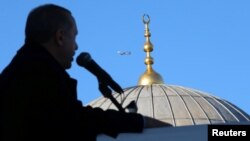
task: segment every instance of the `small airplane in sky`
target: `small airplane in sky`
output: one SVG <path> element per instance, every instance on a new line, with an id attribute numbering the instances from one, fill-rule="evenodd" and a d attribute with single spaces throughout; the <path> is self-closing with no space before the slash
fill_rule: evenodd
<path id="1" fill-rule="evenodd" d="M 131 55 L 131 51 L 118 51 L 116 52 L 120 55 Z"/>

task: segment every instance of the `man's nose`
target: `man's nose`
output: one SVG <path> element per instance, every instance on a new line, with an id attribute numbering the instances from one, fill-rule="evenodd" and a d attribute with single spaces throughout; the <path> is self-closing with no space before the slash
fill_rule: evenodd
<path id="1" fill-rule="evenodd" d="M 78 48 L 78 44 L 76 42 L 75 44 L 75 50 L 79 49 Z"/>

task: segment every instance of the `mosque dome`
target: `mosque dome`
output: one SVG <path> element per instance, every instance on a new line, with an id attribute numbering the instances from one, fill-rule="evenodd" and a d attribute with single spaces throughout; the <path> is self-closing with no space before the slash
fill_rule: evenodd
<path id="1" fill-rule="evenodd" d="M 123 94 L 113 93 L 114 98 L 121 104 L 123 108 L 130 104 L 133 100 L 138 108 L 137 112 L 143 115 L 151 117 L 160 121 L 165 122 L 174 126 L 196 125 L 205 124 L 213 124 L 246 123 L 250 123 L 250 116 L 242 110 L 236 106 L 229 102 L 225 100 L 207 93 L 194 89 L 186 87 L 174 85 L 169 85 L 165 84 L 160 74 L 155 71 L 152 67 L 153 59 L 150 54 L 153 50 L 153 46 L 150 40 L 150 34 L 148 26 L 150 20 L 148 16 L 148 20 L 143 19 L 145 26 L 145 32 L 146 42 L 144 45 L 144 50 L 146 53 L 146 57 L 145 62 L 147 69 L 143 75 L 139 78 L 138 85 L 133 87 L 125 88 Z M 110 109 L 118 109 L 108 98 L 101 97 L 89 103 L 93 107 L 99 107 L 105 110 Z"/>
<path id="2" fill-rule="evenodd" d="M 250 121 L 250 116 L 236 106 L 229 102 L 220 98 L 213 96 L 210 94 L 197 90 L 185 87 L 173 85 L 159 84 L 154 84 L 150 85 L 143 85 L 126 88 L 124 90 L 124 94 L 121 95 L 117 93 L 112 94 L 117 100 L 124 107 L 130 103 L 131 101 L 135 101 L 138 108 L 137 112 L 142 114 L 176 126 L 192 125 L 207 124 L 232 123 L 244 123 Z M 117 109 L 113 103 L 108 99 L 104 98 L 100 98 L 95 100 L 90 103 L 93 107 L 100 107 L 105 110 L 108 109 Z"/>

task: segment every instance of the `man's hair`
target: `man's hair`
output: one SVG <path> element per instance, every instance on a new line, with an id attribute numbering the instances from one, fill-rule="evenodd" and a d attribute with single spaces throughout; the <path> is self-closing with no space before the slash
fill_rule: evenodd
<path id="1" fill-rule="evenodd" d="M 32 10 L 29 14 L 26 22 L 25 33 L 26 39 L 25 37 L 25 42 L 42 43 L 48 41 L 59 28 L 68 28 L 72 27 L 72 22 L 70 18 L 71 13 L 68 9 L 52 4 L 46 4 L 38 7 Z"/>

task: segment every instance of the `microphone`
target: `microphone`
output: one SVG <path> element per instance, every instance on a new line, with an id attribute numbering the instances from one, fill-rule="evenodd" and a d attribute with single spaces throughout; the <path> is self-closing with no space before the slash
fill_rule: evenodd
<path id="1" fill-rule="evenodd" d="M 104 85 L 109 86 L 115 91 L 118 93 L 123 93 L 123 89 L 119 86 L 119 84 L 115 82 L 109 74 L 104 70 L 92 59 L 90 54 L 86 52 L 82 52 L 77 58 L 76 61 L 79 66 L 83 67 L 96 76 L 100 84 Z"/>

